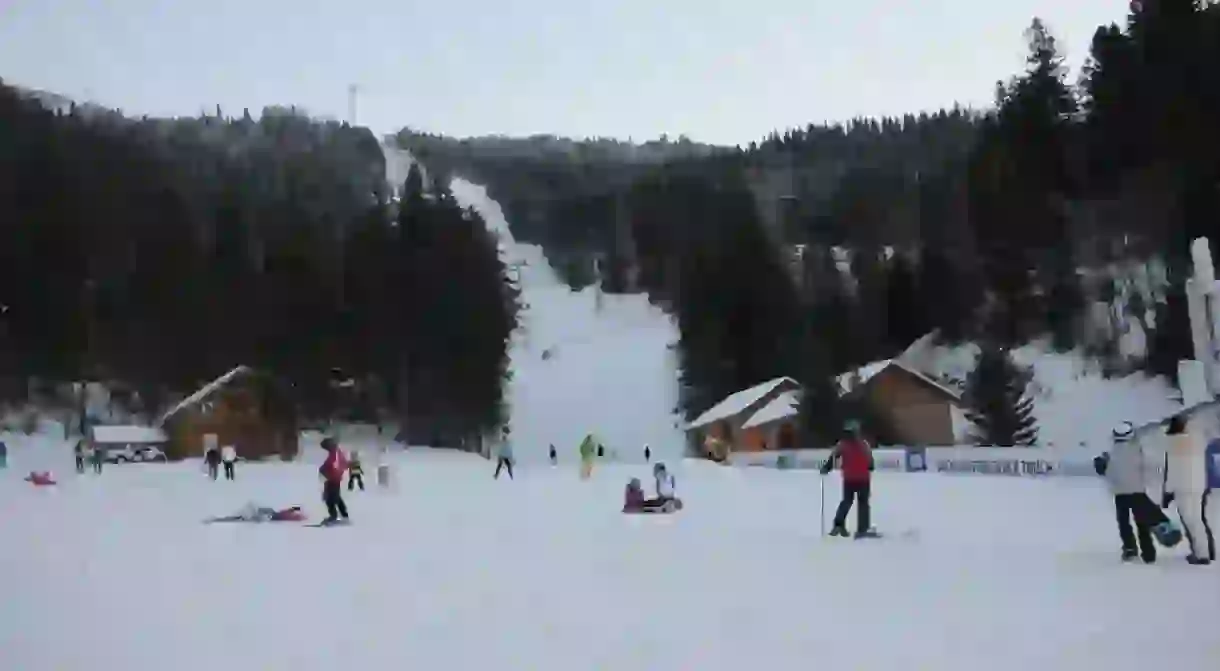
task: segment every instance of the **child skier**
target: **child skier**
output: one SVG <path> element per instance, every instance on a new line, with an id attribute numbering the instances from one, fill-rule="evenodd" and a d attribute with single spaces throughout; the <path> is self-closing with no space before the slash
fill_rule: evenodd
<path id="1" fill-rule="evenodd" d="M 498 479 L 500 473 L 502 468 L 506 469 L 510 479 L 514 479 L 512 470 L 513 460 L 513 451 L 508 427 L 504 427 L 498 447 L 498 454 L 497 463 L 493 479 Z"/>
<path id="2" fill-rule="evenodd" d="M 1163 481 L 1162 507 L 1166 509 L 1171 502 L 1176 502 L 1182 524 L 1191 552 L 1186 561 L 1193 565 L 1207 565 L 1216 559 L 1215 541 L 1207 517 L 1207 501 L 1208 497 L 1206 465 L 1206 445 L 1188 430 L 1186 417 L 1179 415 L 1171 418 L 1166 432 L 1169 438 Z"/>
<path id="3" fill-rule="evenodd" d="M 822 475 L 827 475 L 833 469 L 836 458 L 841 458 L 842 483 L 842 498 L 835 515 L 831 535 L 845 537 L 849 535 L 845 525 L 846 519 L 854 500 L 857 504 L 857 526 L 855 538 L 870 538 L 878 536 L 870 526 L 871 520 L 870 498 L 871 490 L 871 474 L 875 467 L 870 444 L 863 438 L 859 423 L 855 421 L 848 421 L 846 428 L 847 435 L 832 450 L 821 470 Z"/>
<path id="4" fill-rule="evenodd" d="M 1134 426 L 1129 422 L 1123 422 L 1112 430 L 1112 449 L 1100 455 L 1095 462 L 1096 469 L 1106 480 L 1114 499 L 1118 528 L 1122 545 L 1122 561 L 1132 561 L 1138 556 L 1147 564 L 1155 563 L 1156 551 L 1152 530 L 1154 526 L 1164 520 L 1164 516 L 1147 495 L 1146 482 L 1145 456 L 1141 444 L 1134 439 Z M 1131 526 L 1131 518 L 1135 519 L 1135 533 Z"/>
<path id="5" fill-rule="evenodd" d="M 349 518 L 347 509 L 341 495 L 341 488 L 343 476 L 348 467 L 348 460 L 333 438 L 327 437 L 321 443 L 321 447 L 327 451 L 327 457 L 319 468 L 319 473 L 324 480 L 322 497 L 329 513 L 325 523 L 335 523 L 340 517 L 345 520 Z"/>
<path id="6" fill-rule="evenodd" d="M 85 471 L 85 463 L 86 441 L 82 439 L 76 442 L 74 448 L 74 453 L 76 470 L 78 474 L 83 474 Z"/>
<path id="7" fill-rule="evenodd" d="M 105 451 L 94 444 L 91 448 L 91 459 L 94 473 L 98 475 L 102 473 L 105 456 Z"/>
<path id="8" fill-rule="evenodd" d="M 348 471 L 349 475 L 348 482 L 348 491 L 352 491 L 358 482 L 361 491 L 365 491 L 365 486 L 363 478 L 363 469 L 360 457 L 359 452 L 353 451 L 348 464 Z"/>
<path id="9" fill-rule="evenodd" d="M 235 462 L 237 457 L 235 447 L 231 445 L 224 445 L 220 452 L 220 456 L 223 466 L 224 477 L 228 480 L 235 480 Z"/>
<path id="10" fill-rule="evenodd" d="M 581 463 L 580 475 L 581 479 L 590 479 L 593 468 L 593 461 L 595 450 L 595 442 L 591 434 L 588 434 L 579 446 L 579 451 Z"/>

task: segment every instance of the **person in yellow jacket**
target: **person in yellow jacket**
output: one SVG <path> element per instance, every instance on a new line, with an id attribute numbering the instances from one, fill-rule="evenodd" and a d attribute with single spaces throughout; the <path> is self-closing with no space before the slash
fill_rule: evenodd
<path id="1" fill-rule="evenodd" d="M 588 434 L 581 443 L 579 449 L 581 464 L 580 475 L 581 479 L 589 479 L 592 473 L 594 456 L 596 449 L 596 442 L 591 434 Z"/>

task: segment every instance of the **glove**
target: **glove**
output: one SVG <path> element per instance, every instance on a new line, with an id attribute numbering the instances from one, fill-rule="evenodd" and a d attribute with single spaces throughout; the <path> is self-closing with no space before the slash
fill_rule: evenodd
<path id="1" fill-rule="evenodd" d="M 1168 492 L 1163 495 L 1161 505 L 1162 509 L 1167 509 L 1174 500 L 1175 497 L 1173 493 Z"/>
<path id="2" fill-rule="evenodd" d="M 1103 454 L 1094 458 L 1093 463 L 1094 470 L 1099 476 L 1103 476 L 1106 474 L 1108 467 L 1108 460 L 1107 456 Z"/>
<path id="3" fill-rule="evenodd" d="M 831 472 L 833 465 L 833 460 L 827 460 L 824 464 L 820 469 L 820 473 L 823 475 L 827 475 Z"/>

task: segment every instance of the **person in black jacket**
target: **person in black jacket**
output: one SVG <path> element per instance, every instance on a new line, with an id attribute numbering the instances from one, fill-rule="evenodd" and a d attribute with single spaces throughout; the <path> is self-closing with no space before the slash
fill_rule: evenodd
<path id="1" fill-rule="evenodd" d="M 207 465 L 208 473 L 210 479 L 217 480 L 219 475 L 219 468 L 222 460 L 220 450 L 214 447 L 208 449 L 205 454 L 205 461 Z"/>

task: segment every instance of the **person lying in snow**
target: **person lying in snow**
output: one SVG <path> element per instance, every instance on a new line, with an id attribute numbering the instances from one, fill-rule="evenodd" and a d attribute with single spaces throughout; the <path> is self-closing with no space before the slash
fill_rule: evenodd
<path id="1" fill-rule="evenodd" d="M 228 516 L 211 518 L 205 521 L 212 523 L 217 522 L 253 522 L 257 523 L 283 521 L 304 521 L 306 517 L 301 508 L 296 506 L 278 510 L 268 507 L 258 506 L 253 503 L 249 503 L 236 514 Z"/>

